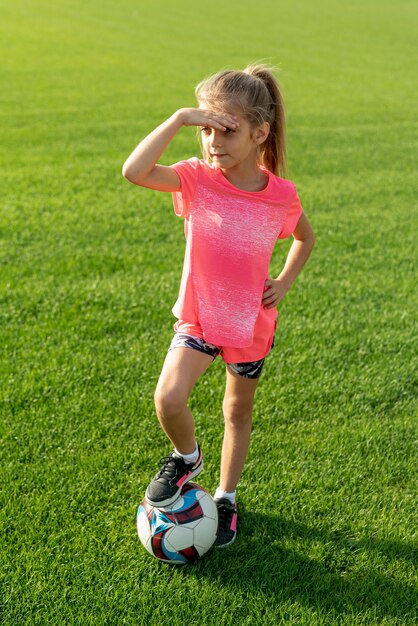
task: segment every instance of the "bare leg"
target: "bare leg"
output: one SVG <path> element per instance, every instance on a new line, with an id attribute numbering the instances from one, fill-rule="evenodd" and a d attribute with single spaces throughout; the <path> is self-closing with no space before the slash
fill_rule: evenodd
<path id="1" fill-rule="evenodd" d="M 167 353 L 155 392 L 154 399 L 157 415 L 163 429 L 176 449 L 182 454 L 190 454 L 195 450 L 196 444 L 193 416 L 186 404 L 196 382 L 208 368 L 213 360 L 213 357 L 197 350 L 186 347 L 175 347 Z"/>
<path id="2" fill-rule="evenodd" d="M 233 372 L 226 365 L 227 379 L 225 394 L 223 402 L 223 407 L 225 423 L 225 428 L 222 452 L 220 483 L 221 489 L 228 492 L 233 492 L 236 488 L 244 466 L 249 446 L 252 423 L 252 411 L 255 392 L 259 379 L 248 379 Z"/>

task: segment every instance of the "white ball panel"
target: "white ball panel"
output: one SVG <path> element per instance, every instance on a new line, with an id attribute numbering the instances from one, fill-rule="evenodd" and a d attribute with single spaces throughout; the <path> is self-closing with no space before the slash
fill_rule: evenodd
<path id="1" fill-rule="evenodd" d="M 208 518 L 204 518 L 206 519 L 201 520 L 199 525 L 194 529 L 194 544 L 196 548 L 201 548 L 206 552 L 212 546 L 215 541 L 217 535 L 218 521 Z"/>
<path id="2" fill-rule="evenodd" d="M 204 493 L 202 498 L 199 499 L 202 509 L 206 517 L 212 518 L 217 521 L 218 520 L 218 516 L 216 504 L 212 497 L 208 494 Z"/>
<path id="3" fill-rule="evenodd" d="M 193 530 L 202 520 L 200 519 L 196 519 L 198 520 L 191 521 L 181 525 L 183 528 L 187 528 Z"/>
<path id="4" fill-rule="evenodd" d="M 200 546 L 195 545 L 194 547 L 198 553 L 200 558 L 202 556 L 209 550 L 207 548 L 203 548 Z"/>
<path id="5" fill-rule="evenodd" d="M 189 547 L 193 545 L 194 535 L 194 530 L 183 526 L 178 526 L 168 531 L 165 536 L 165 541 L 171 546 L 174 551 L 178 551 Z"/>
<path id="6" fill-rule="evenodd" d="M 137 516 L 137 528 L 138 534 L 142 544 L 145 546 L 147 541 L 150 536 L 150 529 L 149 525 L 148 520 L 145 514 L 140 512 Z"/>
<path id="7" fill-rule="evenodd" d="M 155 556 L 152 549 L 151 543 L 152 537 L 150 536 L 144 545 L 144 546 L 149 553 L 153 556 L 155 557 Z"/>
<path id="8" fill-rule="evenodd" d="M 180 509 L 184 506 L 184 500 L 182 496 L 179 496 L 175 502 L 174 502 L 168 506 L 164 507 L 159 507 L 161 511 L 166 512 L 174 512 Z"/>
<path id="9" fill-rule="evenodd" d="M 196 491 L 196 496 L 199 500 L 203 497 L 209 495 L 210 497 L 210 494 L 204 489 L 200 486 L 199 487 Z"/>

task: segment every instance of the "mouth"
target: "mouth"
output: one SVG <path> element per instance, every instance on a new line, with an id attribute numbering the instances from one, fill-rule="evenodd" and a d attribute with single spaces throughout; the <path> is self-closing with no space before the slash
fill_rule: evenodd
<path id="1" fill-rule="evenodd" d="M 227 155 L 225 154 L 211 154 L 211 157 L 212 159 L 217 158 L 221 158 Z"/>

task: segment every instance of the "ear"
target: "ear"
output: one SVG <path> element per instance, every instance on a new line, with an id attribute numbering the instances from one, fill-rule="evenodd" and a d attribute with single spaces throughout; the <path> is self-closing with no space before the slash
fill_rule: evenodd
<path id="1" fill-rule="evenodd" d="M 270 132 L 270 124 L 266 121 L 259 126 L 255 129 L 253 137 L 256 144 L 260 145 L 265 142 Z"/>

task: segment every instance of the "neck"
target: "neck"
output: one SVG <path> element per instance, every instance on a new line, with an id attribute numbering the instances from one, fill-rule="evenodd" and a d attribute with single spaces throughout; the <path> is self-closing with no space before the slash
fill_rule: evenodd
<path id="1" fill-rule="evenodd" d="M 261 191 L 266 187 L 268 180 L 268 176 L 265 172 L 261 170 L 257 163 L 251 165 L 242 163 L 232 168 L 224 169 L 221 168 L 222 173 L 227 180 L 233 185 L 238 188 L 247 191 Z"/>

